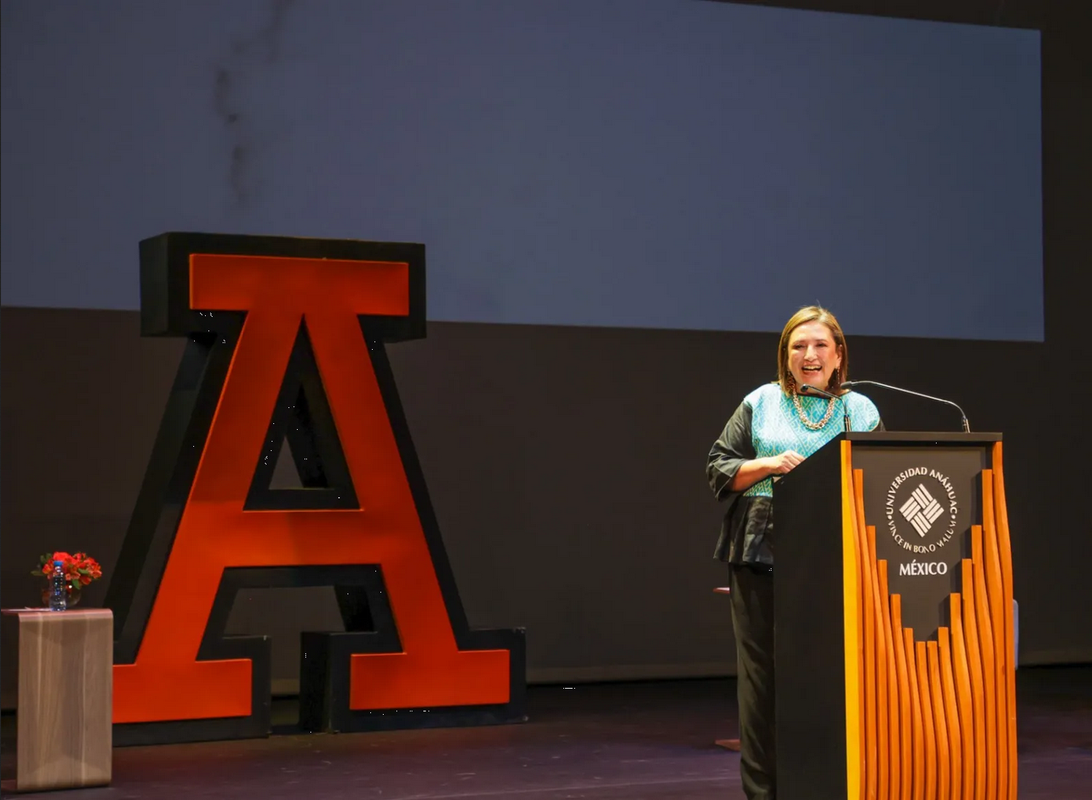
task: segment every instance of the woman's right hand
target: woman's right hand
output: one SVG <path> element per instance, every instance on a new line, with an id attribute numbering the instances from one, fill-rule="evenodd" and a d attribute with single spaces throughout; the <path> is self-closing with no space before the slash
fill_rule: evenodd
<path id="1" fill-rule="evenodd" d="M 757 482 L 770 476 L 787 474 L 804 460 L 803 456 L 793 450 L 788 450 L 776 456 L 753 459 L 745 462 L 738 469 L 730 484 L 730 490 L 734 492 L 741 492 Z"/>
<path id="2" fill-rule="evenodd" d="M 790 472 L 804 460 L 804 457 L 795 451 L 790 449 L 776 456 L 772 456 L 765 459 L 767 467 L 771 474 L 782 475 Z"/>

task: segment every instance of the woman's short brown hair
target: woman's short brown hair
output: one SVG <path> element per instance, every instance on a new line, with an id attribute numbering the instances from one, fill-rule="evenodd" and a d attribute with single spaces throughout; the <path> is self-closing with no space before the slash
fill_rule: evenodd
<path id="1" fill-rule="evenodd" d="M 840 383 L 848 380 L 848 351 L 844 334 L 840 325 L 834 315 L 829 311 L 819 306 L 806 306 L 797 311 L 787 322 L 782 332 L 778 347 L 778 380 L 785 395 L 791 395 L 795 388 L 795 381 L 788 367 L 788 348 L 792 332 L 801 325 L 812 322 L 820 322 L 830 330 L 838 352 L 841 356 L 841 368 L 833 373 L 826 391 L 833 394 L 841 394 Z"/>

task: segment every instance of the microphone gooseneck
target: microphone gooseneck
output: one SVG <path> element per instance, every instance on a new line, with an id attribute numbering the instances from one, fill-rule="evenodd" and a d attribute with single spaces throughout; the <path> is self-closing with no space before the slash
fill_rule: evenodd
<path id="1" fill-rule="evenodd" d="M 963 432 L 967 433 L 971 432 L 967 417 L 962 408 L 953 401 L 925 394 L 911 390 L 871 380 L 842 381 L 840 388 L 844 390 L 854 389 L 858 386 L 870 385 L 941 403 L 951 406 L 958 410 L 961 416 Z"/>

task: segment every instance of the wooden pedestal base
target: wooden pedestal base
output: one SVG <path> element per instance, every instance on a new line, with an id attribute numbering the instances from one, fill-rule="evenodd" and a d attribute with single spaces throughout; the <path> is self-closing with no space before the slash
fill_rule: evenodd
<path id="1" fill-rule="evenodd" d="M 5 775 L 4 789 L 22 792 L 108 785 L 112 775 L 112 674 L 113 614 L 107 609 L 76 609 L 60 612 L 32 609 L 3 610 L 3 648 L 17 648 L 18 658 L 5 659 L 16 673 L 3 675 L 6 692 L 15 692 L 17 713 L 14 776 Z"/>

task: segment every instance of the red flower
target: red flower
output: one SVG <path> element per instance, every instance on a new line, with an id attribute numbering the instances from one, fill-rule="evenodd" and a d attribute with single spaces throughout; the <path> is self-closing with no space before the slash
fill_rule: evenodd
<path id="1" fill-rule="evenodd" d="M 83 552 L 79 552 L 73 555 L 63 551 L 57 551 L 41 555 L 38 569 L 32 571 L 31 575 L 48 577 L 52 575 L 55 562 L 60 561 L 66 582 L 70 590 L 85 586 L 98 579 L 102 576 L 102 569 L 98 562 Z"/>

